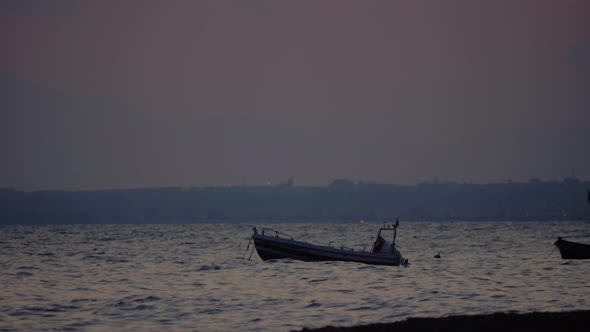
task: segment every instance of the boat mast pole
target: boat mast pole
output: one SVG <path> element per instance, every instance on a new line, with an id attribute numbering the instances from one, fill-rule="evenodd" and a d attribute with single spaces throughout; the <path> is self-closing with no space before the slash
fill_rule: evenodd
<path id="1" fill-rule="evenodd" d="M 398 218 L 396 218 L 396 222 L 394 226 L 394 231 L 393 242 L 392 246 L 395 246 L 396 235 L 397 233 L 397 228 L 399 224 L 399 222 Z"/>

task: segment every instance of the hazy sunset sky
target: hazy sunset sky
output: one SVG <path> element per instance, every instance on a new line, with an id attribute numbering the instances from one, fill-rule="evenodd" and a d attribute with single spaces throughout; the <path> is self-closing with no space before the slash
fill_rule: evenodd
<path id="1" fill-rule="evenodd" d="M 0 186 L 26 190 L 133 188 L 169 186 L 250 185 L 277 184 L 291 177 L 297 185 L 325 185 L 337 178 L 385 183 L 412 184 L 432 179 L 474 183 L 525 181 L 535 177 L 560 180 L 573 172 L 581 179 L 590 179 L 590 1 L 542 0 L 323 1 L 217 0 L 208 1 L 0 0 Z"/>

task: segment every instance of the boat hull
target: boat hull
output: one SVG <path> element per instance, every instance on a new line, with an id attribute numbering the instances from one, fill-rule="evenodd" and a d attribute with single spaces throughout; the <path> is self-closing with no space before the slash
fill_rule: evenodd
<path id="1" fill-rule="evenodd" d="M 554 243 L 559 250 L 561 255 L 562 259 L 590 259 L 590 244 L 585 244 L 567 241 L 560 238 Z"/>
<path id="2" fill-rule="evenodd" d="M 356 251 L 348 249 L 340 249 L 328 246 L 321 246 L 299 241 L 258 234 L 254 234 L 252 238 L 254 242 L 257 253 L 263 261 L 274 259 L 281 259 L 288 258 L 303 261 L 345 261 L 376 265 L 384 265 L 397 266 L 402 263 L 402 258 L 400 254 L 394 255 L 390 254 L 372 253 L 364 251 Z"/>

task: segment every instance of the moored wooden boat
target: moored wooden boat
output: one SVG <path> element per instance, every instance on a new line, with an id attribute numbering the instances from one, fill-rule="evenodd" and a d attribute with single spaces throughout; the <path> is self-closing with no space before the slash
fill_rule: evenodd
<path id="1" fill-rule="evenodd" d="M 390 266 L 408 265 L 408 261 L 402 257 L 401 253 L 395 248 L 395 239 L 398 222 L 392 227 L 381 227 L 371 250 L 372 251 L 356 250 L 349 248 L 317 245 L 295 240 L 290 236 L 268 228 L 264 228 L 259 232 L 255 227 L 252 237 L 257 253 L 263 261 L 274 259 L 279 259 L 288 258 L 303 261 L 343 261 L 354 262 L 377 265 L 392 265 Z M 390 243 L 381 236 L 382 232 L 393 231 L 393 242 Z"/>
<path id="2" fill-rule="evenodd" d="M 564 240 L 559 236 L 558 239 L 554 244 L 559 249 L 562 259 L 590 259 L 590 244 L 586 244 L 573 242 Z"/>

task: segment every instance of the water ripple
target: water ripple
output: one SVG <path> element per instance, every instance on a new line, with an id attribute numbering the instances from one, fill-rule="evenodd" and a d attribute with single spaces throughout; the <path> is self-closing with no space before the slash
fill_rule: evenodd
<path id="1" fill-rule="evenodd" d="M 392 321 L 419 316 L 439 316 L 464 313 L 472 314 L 499 311 L 558 311 L 570 309 L 590 309 L 590 261 L 569 261 L 560 259 L 552 244 L 557 235 L 590 235 L 590 223 L 566 222 L 535 223 L 418 223 L 402 223 L 396 243 L 412 264 L 409 268 L 376 266 L 338 262 L 309 263 L 291 260 L 260 261 L 254 251 L 251 260 L 242 260 L 252 227 L 262 225 L 233 224 L 213 225 L 86 225 L 52 226 L 0 226 L 0 259 L 2 290 L 0 294 L 0 329 L 5 330 L 18 326 L 18 330 L 126 330 L 287 331 L 301 328 Z M 355 250 L 361 250 L 372 241 L 379 224 L 292 224 L 266 225 L 312 243 L 339 243 L 356 245 Z M 440 251 L 442 259 L 432 258 Z"/>

